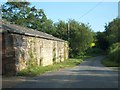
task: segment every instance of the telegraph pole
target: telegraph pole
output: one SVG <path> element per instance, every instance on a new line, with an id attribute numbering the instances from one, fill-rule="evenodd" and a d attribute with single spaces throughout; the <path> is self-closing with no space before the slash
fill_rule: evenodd
<path id="1" fill-rule="evenodd" d="M 120 18 L 120 0 L 118 3 L 118 18 Z"/>
<path id="2" fill-rule="evenodd" d="M 70 38 L 70 24 L 68 20 L 68 42 Z"/>

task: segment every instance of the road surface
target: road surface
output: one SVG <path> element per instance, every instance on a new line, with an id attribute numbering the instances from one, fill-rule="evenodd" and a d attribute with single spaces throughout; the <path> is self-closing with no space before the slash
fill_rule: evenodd
<path id="1" fill-rule="evenodd" d="M 101 60 L 105 57 L 101 56 L 98 56 L 93 58 L 87 59 L 82 63 L 78 66 L 72 68 L 60 70 L 61 71 L 48 72 L 42 75 L 32 78 L 31 78 L 24 80 L 24 82 L 18 84 L 13 88 L 118 88 L 118 71 L 116 69 L 104 67 L 101 63 L 100 64 Z"/>

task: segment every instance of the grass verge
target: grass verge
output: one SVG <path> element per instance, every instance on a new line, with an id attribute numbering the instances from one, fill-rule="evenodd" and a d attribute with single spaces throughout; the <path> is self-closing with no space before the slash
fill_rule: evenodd
<path id="1" fill-rule="evenodd" d="M 117 63 L 108 59 L 109 58 L 104 58 L 101 62 L 104 66 L 109 67 L 120 67 L 120 65 Z"/>
<path id="2" fill-rule="evenodd" d="M 56 69 L 56 71 L 61 69 L 64 68 L 73 67 L 80 64 L 83 60 L 81 59 L 68 59 L 70 60 L 65 60 L 65 61 L 60 63 L 47 66 L 43 67 L 44 66 L 38 66 L 30 67 L 26 69 L 20 71 L 20 73 L 19 71 L 17 75 L 20 76 L 36 76 L 44 73 L 50 71 L 55 71 Z"/>

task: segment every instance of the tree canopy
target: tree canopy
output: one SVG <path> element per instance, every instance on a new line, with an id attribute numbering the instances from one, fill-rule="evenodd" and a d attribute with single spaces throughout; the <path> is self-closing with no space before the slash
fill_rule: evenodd
<path id="1" fill-rule="evenodd" d="M 112 20 L 112 21 L 105 25 L 105 31 L 103 32 L 97 32 L 97 37 L 96 35 L 97 43 L 97 47 L 98 47 L 106 51 L 107 53 L 107 55 L 109 59 L 110 60 L 114 62 L 119 63 L 120 54 L 119 56 L 120 52 L 120 18 L 116 18 Z"/>
<path id="2" fill-rule="evenodd" d="M 45 14 L 43 9 L 38 9 L 34 6 L 32 7 L 28 6 L 31 4 L 28 2 L 8 2 L 3 5 L 2 6 L 2 13 L 3 11 L 2 17 L 3 19 L 7 19 L 6 20 L 16 24 L 30 28 L 35 29 L 39 31 L 45 32 L 52 35 L 67 41 L 69 42 L 70 50 L 70 56 L 73 57 L 74 57 L 85 51 L 87 49 L 88 49 L 93 41 L 93 33 L 89 25 L 82 23 L 79 22 L 72 19 L 69 20 L 69 23 L 62 20 L 57 21 L 59 22 L 53 23 L 53 21 L 47 18 L 46 14 Z M 68 23 L 69 25 L 69 31 L 68 28 Z"/>
<path id="3" fill-rule="evenodd" d="M 120 18 L 117 18 L 112 21 L 108 23 L 109 24 L 105 26 L 105 31 L 106 37 L 109 42 L 109 44 L 114 44 L 112 43 L 120 42 Z"/>

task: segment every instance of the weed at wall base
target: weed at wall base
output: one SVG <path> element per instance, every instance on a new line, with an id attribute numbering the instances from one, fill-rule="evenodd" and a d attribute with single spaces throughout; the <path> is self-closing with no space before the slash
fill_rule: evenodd
<path id="1" fill-rule="evenodd" d="M 60 63 L 47 66 L 43 67 L 44 66 L 35 66 L 29 67 L 29 70 L 28 68 L 20 71 L 20 73 L 19 71 L 17 75 L 20 76 L 34 76 L 42 74 L 48 71 L 52 71 L 59 70 L 65 68 L 73 67 L 80 64 L 83 60 L 79 59 L 68 59 L 70 60 L 65 60 L 65 61 Z"/>

